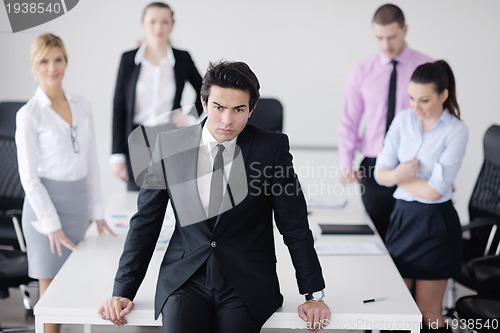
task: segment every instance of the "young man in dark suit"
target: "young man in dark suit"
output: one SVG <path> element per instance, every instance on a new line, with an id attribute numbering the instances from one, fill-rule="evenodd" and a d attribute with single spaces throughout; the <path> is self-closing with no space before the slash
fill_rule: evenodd
<path id="1" fill-rule="evenodd" d="M 155 303 L 155 316 L 163 315 L 163 332 L 258 332 L 269 317 L 282 305 L 283 297 L 280 293 L 277 275 L 273 225 L 273 218 L 288 247 L 295 268 L 299 292 L 305 295 L 307 301 L 299 306 L 298 313 L 312 331 L 317 331 L 328 324 L 331 312 L 323 300 L 325 286 L 320 265 L 313 244 L 313 238 L 308 226 L 306 204 L 292 162 L 287 135 L 268 132 L 246 124 L 259 98 L 259 83 L 257 77 L 244 62 L 223 62 L 209 67 L 203 80 L 201 99 L 207 118 L 202 124 L 164 133 L 159 136 L 155 148 L 155 155 L 138 200 L 138 212 L 132 219 L 117 273 L 112 297 L 103 303 L 99 311 L 100 316 L 118 326 L 126 324 L 125 316 L 132 310 L 134 297 L 144 277 L 160 231 L 168 200 L 170 199 L 176 216 L 176 227 L 163 260 L 159 275 Z"/>

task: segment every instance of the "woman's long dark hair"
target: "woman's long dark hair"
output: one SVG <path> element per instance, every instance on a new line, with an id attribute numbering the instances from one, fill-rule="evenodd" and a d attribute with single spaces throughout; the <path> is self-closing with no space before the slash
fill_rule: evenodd
<path id="1" fill-rule="evenodd" d="M 442 106 L 457 118 L 460 119 L 460 109 L 457 101 L 456 92 L 456 87 L 454 75 L 451 68 L 447 62 L 443 60 L 439 60 L 432 63 L 428 63 L 418 66 L 411 77 L 410 81 L 419 84 L 434 84 L 435 90 L 439 95 L 446 89 L 448 89 L 448 97 Z"/>

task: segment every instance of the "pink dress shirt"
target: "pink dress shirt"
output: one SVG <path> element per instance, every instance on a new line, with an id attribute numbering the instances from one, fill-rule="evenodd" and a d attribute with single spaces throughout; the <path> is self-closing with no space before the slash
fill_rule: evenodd
<path id="1" fill-rule="evenodd" d="M 351 168 L 358 148 L 365 157 L 376 157 L 382 149 L 385 135 L 389 82 L 393 66 L 390 59 L 380 52 L 374 55 L 357 65 L 351 72 L 346 86 L 344 107 L 339 128 L 339 152 L 341 168 Z M 396 107 L 396 113 L 410 107 L 407 86 L 415 68 L 424 63 L 433 61 L 433 59 L 406 46 L 401 53 L 394 59 L 398 61 L 397 68 Z M 363 119 L 363 129 L 359 129 Z"/>

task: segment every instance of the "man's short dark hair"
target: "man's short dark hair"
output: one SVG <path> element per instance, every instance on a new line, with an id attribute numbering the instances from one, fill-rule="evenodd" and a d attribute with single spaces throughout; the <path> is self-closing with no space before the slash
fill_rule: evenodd
<path id="1" fill-rule="evenodd" d="M 393 4 L 384 4 L 378 8 L 374 15 L 373 19 L 373 23 L 381 25 L 387 25 L 396 22 L 400 27 L 404 27 L 405 23 L 405 18 L 403 13 L 401 9 L 397 6 Z"/>
<path id="2" fill-rule="evenodd" d="M 200 94 L 204 101 L 208 102 L 209 91 L 212 85 L 215 85 L 224 88 L 229 88 L 241 90 L 249 92 L 250 96 L 249 107 L 251 112 L 254 109 L 260 96 L 259 90 L 260 86 L 259 82 L 255 74 L 245 62 L 233 62 L 223 61 L 215 64 L 211 62 L 203 80 Z"/>

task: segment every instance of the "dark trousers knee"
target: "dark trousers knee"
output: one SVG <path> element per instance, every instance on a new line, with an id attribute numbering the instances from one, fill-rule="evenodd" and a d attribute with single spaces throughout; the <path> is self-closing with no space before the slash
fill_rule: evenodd
<path id="1" fill-rule="evenodd" d="M 390 217 L 395 205 L 395 199 L 392 197 L 396 187 L 387 187 L 379 185 L 375 180 L 374 175 L 375 158 L 365 158 L 360 165 L 362 193 L 361 197 L 366 211 L 376 228 L 383 241 L 385 241 L 385 237 L 390 221 Z"/>
<path id="2" fill-rule="evenodd" d="M 213 285 L 207 284 L 206 271 L 203 266 L 198 272 L 168 298 L 162 310 L 162 317 L 163 322 L 162 333 L 259 333 L 261 329 L 255 322 L 248 308 L 227 281 L 225 283 L 221 290 L 214 289 Z"/>

